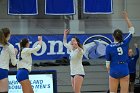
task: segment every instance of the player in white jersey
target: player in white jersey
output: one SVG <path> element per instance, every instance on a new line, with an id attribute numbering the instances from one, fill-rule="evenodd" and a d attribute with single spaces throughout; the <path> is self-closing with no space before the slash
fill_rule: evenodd
<path id="1" fill-rule="evenodd" d="M 82 45 L 81 46 L 80 41 L 77 37 L 73 37 L 71 40 L 71 44 L 68 44 L 67 41 L 67 35 L 69 32 L 69 31 L 67 28 L 64 32 L 64 36 L 63 41 L 64 45 L 70 52 L 70 62 L 71 78 L 72 85 L 74 92 L 75 93 L 80 93 L 81 88 L 85 74 L 83 65 L 82 64 L 82 60 L 84 52 Z"/>
<path id="2" fill-rule="evenodd" d="M 9 63 L 10 59 L 12 63 L 14 66 L 15 66 L 17 62 L 16 57 L 16 53 L 13 45 L 9 43 L 8 42 L 10 38 L 10 30 L 8 28 L 4 28 L 0 30 L 0 93 L 8 93 L 8 77 Z"/>
<path id="3" fill-rule="evenodd" d="M 37 46 L 33 48 L 29 48 L 30 44 L 29 45 L 29 40 L 26 38 L 22 39 L 20 43 L 20 47 L 19 60 L 17 64 L 17 69 L 18 69 L 16 77 L 18 82 L 20 83 L 22 87 L 23 93 L 34 93 L 29 79 L 29 72 L 31 71 L 32 65 L 32 59 L 31 54 L 36 52 L 40 50 L 41 48 L 42 42 L 42 38 L 40 35 L 38 38 L 38 44 Z"/>

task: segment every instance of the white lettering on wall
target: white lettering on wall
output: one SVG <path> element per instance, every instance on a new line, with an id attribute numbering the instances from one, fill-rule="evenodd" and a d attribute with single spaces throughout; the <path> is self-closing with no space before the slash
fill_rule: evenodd
<path id="1" fill-rule="evenodd" d="M 62 41 L 48 41 L 49 44 L 50 42 L 50 52 L 46 54 L 49 55 L 62 54 L 65 54 L 65 52 L 63 52 L 63 45 Z M 55 45 L 58 44 L 58 52 L 53 51 L 55 50 Z"/>

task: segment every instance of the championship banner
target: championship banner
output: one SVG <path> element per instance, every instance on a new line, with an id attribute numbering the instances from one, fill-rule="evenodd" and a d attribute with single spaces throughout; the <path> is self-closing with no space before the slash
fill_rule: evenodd
<path id="1" fill-rule="evenodd" d="M 83 0 L 83 12 L 86 14 L 111 14 L 113 11 L 113 1 L 111 0 Z"/>
<path id="2" fill-rule="evenodd" d="M 75 14 L 75 7 L 74 0 L 45 0 L 45 14 L 48 15 L 71 15 Z"/>
<path id="3" fill-rule="evenodd" d="M 69 35 L 68 36 L 68 40 L 66 41 L 70 42 L 71 38 L 75 36 L 79 38 L 81 43 L 82 45 L 83 43 L 84 51 L 85 51 L 84 55 L 84 59 L 89 59 L 104 58 L 105 54 L 105 50 L 107 45 L 111 43 L 113 41 L 112 34 L 71 34 Z M 33 60 L 53 60 L 60 59 L 64 57 L 70 58 L 69 57 L 69 52 L 63 45 L 63 35 L 61 34 L 57 35 L 42 35 L 43 39 L 43 44 L 41 49 L 37 53 L 33 54 Z M 38 43 L 38 35 L 12 35 L 10 41 L 10 43 L 14 45 L 15 47 L 15 48 L 19 49 L 19 43 L 22 38 L 28 38 L 30 42 L 30 47 L 35 47 Z M 125 36 L 127 35 L 126 33 Z"/>
<path id="4" fill-rule="evenodd" d="M 13 15 L 37 15 L 38 13 L 38 0 L 8 0 L 8 14 Z"/>

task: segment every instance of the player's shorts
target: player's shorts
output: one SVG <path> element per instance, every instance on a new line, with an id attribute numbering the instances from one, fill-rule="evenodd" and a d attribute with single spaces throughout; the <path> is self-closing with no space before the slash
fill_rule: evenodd
<path id="1" fill-rule="evenodd" d="M 129 75 L 129 73 L 128 64 L 126 63 L 119 63 L 121 64 L 117 64 L 110 66 L 110 76 L 117 79 L 125 77 Z"/>
<path id="2" fill-rule="evenodd" d="M 110 73 L 110 76 L 117 79 L 120 78 L 122 78 L 129 75 L 129 73 L 122 73 L 124 72 L 121 73 L 117 72 L 119 73 L 115 72 L 114 73 Z"/>
<path id="3" fill-rule="evenodd" d="M 73 78 L 77 75 L 82 77 L 84 78 L 85 75 L 79 74 L 74 75 L 71 75 L 72 78 L 73 76 Z"/>
<path id="4" fill-rule="evenodd" d="M 7 78 L 8 78 L 8 71 L 9 70 L 5 69 L 0 68 L 0 80 Z"/>
<path id="5" fill-rule="evenodd" d="M 130 82 L 135 82 L 136 74 L 137 73 L 132 73 L 128 74 L 130 75 Z"/>
<path id="6" fill-rule="evenodd" d="M 129 75 L 129 70 L 123 70 L 121 71 L 110 71 L 110 76 L 117 79 L 125 77 Z"/>
<path id="7" fill-rule="evenodd" d="M 28 70 L 24 68 L 19 68 L 21 69 L 18 69 L 16 77 L 17 81 L 19 82 L 29 79 L 29 71 Z"/>

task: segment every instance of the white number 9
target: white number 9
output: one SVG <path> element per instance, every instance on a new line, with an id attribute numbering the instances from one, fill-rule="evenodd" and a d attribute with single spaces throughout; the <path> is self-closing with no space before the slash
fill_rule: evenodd
<path id="1" fill-rule="evenodd" d="M 123 51 L 121 47 L 119 47 L 117 48 L 118 54 L 119 55 L 123 55 Z"/>

